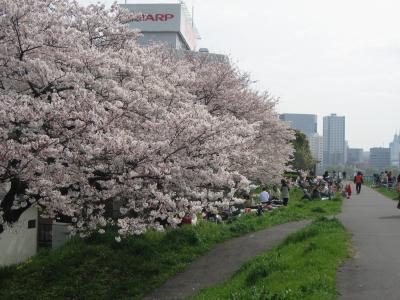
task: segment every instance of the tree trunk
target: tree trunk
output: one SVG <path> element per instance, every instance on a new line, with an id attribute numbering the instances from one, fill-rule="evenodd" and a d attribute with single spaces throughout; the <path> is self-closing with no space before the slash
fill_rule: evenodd
<path id="1" fill-rule="evenodd" d="M 4 197 L 0 204 L 0 208 L 3 212 L 3 218 L 5 222 L 10 223 L 15 223 L 19 218 L 25 210 L 26 211 L 30 206 L 30 202 L 26 207 L 17 209 L 16 210 L 12 209 L 13 203 L 16 196 L 24 194 L 27 187 L 26 182 L 21 181 L 17 178 L 11 179 L 11 186 L 8 192 Z M 0 223 L 0 234 L 4 229 Z"/>

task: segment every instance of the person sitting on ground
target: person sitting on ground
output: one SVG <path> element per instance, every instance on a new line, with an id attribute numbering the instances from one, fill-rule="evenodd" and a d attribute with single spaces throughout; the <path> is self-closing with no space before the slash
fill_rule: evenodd
<path id="1" fill-rule="evenodd" d="M 322 184 L 320 189 L 320 193 L 322 198 L 329 198 L 327 199 L 331 200 L 331 192 L 328 186 L 328 184 Z"/>
<path id="2" fill-rule="evenodd" d="M 268 192 L 267 187 L 264 187 L 259 197 L 260 197 L 260 201 L 261 205 L 265 205 L 269 204 L 270 200 L 270 196 Z"/>
<path id="3" fill-rule="evenodd" d="M 318 185 L 314 185 L 312 190 L 312 194 L 311 198 L 314 200 L 322 199 L 321 198 L 321 196 Z"/>
<path id="4" fill-rule="evenodd" d="M 346 195 L 347 195 L 347 199 L 351 199 L 350 198 L 352 194 L 352 189 L 350 183 L 347 183 L 345 187 Z"/>
<path id="5" fill-rule="evenodd" d="M 328 183 L 329 190 L 330 188 L 331 193 L 336 193 L 337 192 L 336 187 L 330 180 Z"/>
<path id="6" fill-rule="evenodd" d="M 311 193 L 307 190 L 309 189 L 304 188 L 303 191 L 303 195 L 301 199 L 301 200 L 305 200 L 303 199 L 311 201 L 312 200 Z"/>
<path id="7" fill-rule="evenodd" d="M 299 187 L 303 188 L 301 189 L 308 188 L 309 186 L 309 182 L 307 180 L 303 179 L 302 179 L 299 184 Z"/>

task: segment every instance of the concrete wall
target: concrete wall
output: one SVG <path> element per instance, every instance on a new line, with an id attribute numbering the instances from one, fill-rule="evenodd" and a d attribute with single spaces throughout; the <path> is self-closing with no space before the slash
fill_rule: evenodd
<path id="1" fill-rule="evenodd" d="M 6 266 L 22 262 L 33 256 L 37 253 L 37 241 L 38 219 L 38 212 L 36 208 L 30 208 L 22 214 L 19 221 L 11 228 L 7 228 L 4 232 L 0 234 L 0 266 Z M 28 228 L 28 221 L 34 221 L 35 224 L 34 228 Z"/>

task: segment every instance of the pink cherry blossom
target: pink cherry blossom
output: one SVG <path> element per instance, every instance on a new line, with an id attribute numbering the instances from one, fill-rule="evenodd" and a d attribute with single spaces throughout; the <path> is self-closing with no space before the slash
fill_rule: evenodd
<path id="1" fill-rule="evenodd" d="M 98 4 L 80 8 L 76 2 L 61 0 L 0 0 L 0 185 L 7 187 L 8 192 L 0 201 L 0 224 L 16 222 L 22 212 L 31 206 L 37 206 L 42 217 L 54 219 L 58 216 L 70 217 L 73 231 L 85 235 L 93 231 L 103 232 L 103 228 L 109 224 L 118 226 L 120 235 L 141 234 L 150 228 L 160 230 L 166 226 L 177 226 L 185 214 L 200 212 L 204 209 L 227 208 L 235 199 L 236 191 L 247 191 L 251 181 L 264 183 L 279 179 L 293 151 L 289 143 L 293 136 L 287 126 L 278 120 L 276 110 L 276 99 L 267 94 L 261 94 L 255 91 L 248 76 L 226 61 L 215 61 L 193 54 L 180 54 L 160 46 L 142 47 L 135 42 L 140 32 L 128 28 L 126 24 L 138 17 L 114 5 L 110 10 Z"/>

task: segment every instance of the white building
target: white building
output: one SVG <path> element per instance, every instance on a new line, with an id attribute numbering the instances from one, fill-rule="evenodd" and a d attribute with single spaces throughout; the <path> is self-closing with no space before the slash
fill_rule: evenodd
<path id="1" fill-rule="evenodd" d="M 70 231 L 68 229 L 68 224 L 50 220 L 46 220 L 39 217 L 39 213 L 37 207 L 31 207 L 22 213 L 17 222 L 16 222 L 11 226 L 5 226 L 4 231 L 0 233 L 0 267 L 20 263 L 37 254 L 37 251 L 41 248 L 55 248 L 60 246 L 66 242 L 70 235 Z M 10 183 L 3 184 L 0 184 L 0 199 L 3 199 L 11 187 Z"/>
<path id="2" fill-rule="evenodd" d="M 387 169 L 390 166 L 391 158 L 390 148 L 377 147 L 375 148 L 371 148 L 370 151 L 370 166 L 375 169 L 379 171 L 383 171 Z"/>
<path id="3" fill-rule="evenodd" d="M 0 267 L 2 267 L 22 262 L 31 257 L 36 255 L 38 246 L 38 211 L 34 208 L 28 208 L 21 216 L 16 224 L 11 228 L 7 227 L 0 235 Z"/>
<path id="4" fill-rule="evenodd" d="M 313 158 L 317 161 L 316 168 L 316 175 L 322 175 L 324 171 L 323 162 L 323 136 L 321 136 L 317 133 L 308 136 L 309 143 L 311 152 L 313 156 Z"/>
<path id="5" fill-rule="evenodd" d="M 140 20 L 129 24 L 131 28 L 139 29 L 143 36 L 139 38 L 139 42 L 144 45 L 149 45 L 153 43 L 165 43 L 174 49 L 197 51 L 197 42 L 200 38 L 199 34 L 193 22 L 192 17 L 184 3 L 153 3 L 151 4 L 121 4 L 121 6 L 133 12 L 141 14 Z"/>
<path id="6" fill-rule="evenodd" d="M 332 114 L 329 116 L 325 116 L 323 119 L 323 134 L 324 140 L 323 144 L 324 150 L 323 156 L 324 166 L 344 165 L 345 163 L 346 140 L 345 139 L 345 116 L 337 116 L 336 114 Z"/>

